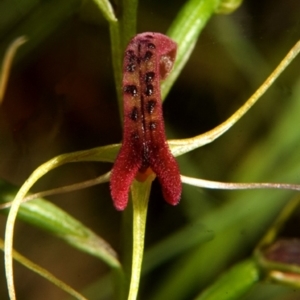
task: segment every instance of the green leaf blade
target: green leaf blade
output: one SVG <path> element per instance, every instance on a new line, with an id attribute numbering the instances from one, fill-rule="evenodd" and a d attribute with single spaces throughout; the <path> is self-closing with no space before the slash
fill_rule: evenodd
<path id="1" fill-rule="evenodd" d="M 222 276 L 213 284 L 198 297 L 197 296 L 196 300 L 212 300 L 216 299 L 229 300 L 238 300 L 258 281 L 260 277 L 260 273 L 258 267 L 253 260 L 247 260 L 236 265 Z"/>

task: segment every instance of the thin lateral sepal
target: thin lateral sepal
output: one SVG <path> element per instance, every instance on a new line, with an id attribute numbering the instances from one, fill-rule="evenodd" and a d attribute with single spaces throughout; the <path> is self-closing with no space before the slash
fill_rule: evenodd
<path id="1" fill-rule="evenodd" d="M 37 181 L 39 179 L 49 171 L 62 165 L 66 163 L 84 161 L 97 161 L 97 154 L 103 150 L 106 152 L 105 150 L 110 149 L 110 147 L 99 147 L 93 149 L 66 154 L 60 155 L 52 159 L 38 167 L 25 182 L 20 189 L 12 203 L 8 216 L 6 224 L 5 233 L 5 243 L 4 252 L 5 270 L 6 278 L 9 296 L 11 300 L 15 300 L 16 298 L 13 276 L 13 260 L 12 256 L 13 242 L 13 238 L 14 226 L 17 214 L 20 206 L 23 200 L 30 189 Z"/>
<path id="2" fill-rule="evenodd" d="M 276 68 L 260 87 L 256 91 L 246 102 L 243 106 L 242 106 L 232 115 L 224 122 L 219 125 L 213 129 L 205 133 L 191 138 L 176 140 L 172 140 L 168 141 L 171 151 L 174 156 L 178 156 L 184 154 L 202 146 L 211 143 L 228 130 L 250 109 L 267 90 L 298 54 L 300 51 L 300 41 L 298 41 L 288 53 Z"/>
<path id="3" fill-rule="evenodd" d="M 45 269 L 34 263 L 22 255 L 18 252 L 14 250 L 13 255 L 14 259 L 27 268 L 34 272 L 38 274 L 42 277 L 46 279 L 76 299 L 81 300 L 87 300 L 87 298 L 86 298 L 71 287 L 65 283 L 63 282 L 51 273 Z M 4 242 L 1 238 L 0 241 L 0 249 L 2 249 L 3 251 L 4 246 Z"/>
<path id="4" fill-rule="evenodd" d="M 300 185 L 295 184 L 279 183 L 243 183 L 223 182 L 213 181 L 189 177 L 181 175 L 181 179 L 182 183 L 188 184 L 194 186 L 211 189 L 234 190 L 238 190 L 261 189 L 274 189 L 291 190 L 300 191 Z"/>
<path id="5" fill-rule="evenodd" d="M 105 174 L 97 177 L 93 179 L 77 183 L 70 185 L 52 189 L 32 194 L 26 197 L 22 200 L 22 203 L 24 203 L 37 198 L 41 198 L 52 195 L 66 193 L 94 186 L 102 183 L 109 182 L 110 174 L 110 172 L 109 172 Z M 0 204 L 0 210 L 3 209 L 11 207 L 12 201 L 11 202 L 7 202 L 2 204 Z"/>

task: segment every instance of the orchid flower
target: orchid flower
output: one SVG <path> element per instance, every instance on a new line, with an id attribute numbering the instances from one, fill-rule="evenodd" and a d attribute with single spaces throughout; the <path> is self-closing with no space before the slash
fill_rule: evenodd
<path id="1" fill-rule="evenodd" d="M 194 46 L 199 30 L 185 39 L 185 48 L 181 46 L 181 39 L 185 34 L 183 30 L 178 33 L 181 28 L 179 21 L 177 27 L 169 32 L 174 41 L 159 33 L 145 33 L 137 36 L 132 39 L 125 53 L 125 58 L 122 70 L 124 75 L 122 93 L 124 97 L 124 137 L 122 145 L 118 144 L 60 155 L 43 164 L 35 170 L 21 188 L 12 203 L 3 205 L 3 207 L 10 207 L 5 235 L 5 260 L 6 274 L 11 300 L 16 298 L 14 289 L 12 257 L 14 224 L 20 205 L 24 202 L 35 198 L 60 192 L 66 192 L 105 182 L 111 181 L 111 192 L 115 207 L 119 210 L 125 209 L 128 201 L 128 195 L 130 188 L 132 193 L 134 237 L 132 268 L 131 280 L 128 299 L 136 299 L 138 290 L 144 246 L 145 224 L 147 212 L 147 206 L 152 182 L 156 175 L 161 184 L 164 197 L 167 202 L 173 205 L 178 204 L 181 193 L 181 184 L 183 183 L 199 187 L 218 189 L 258 189 L 262 188 L 300 190 L 300 185 L 281 183 L 226 183 L 201 179 L 180 175 L 178 165 L 174 158 L 212 142 L 232 127 L 258 100 L 300 51 L 300 41 L 295 45 L 275 70 L 248 100 L 231 117 L 215 128 L 205 133 L 188 139 L 172 140 L 166 141 L 165 137 L 160 96 L 165 96 Z M 91 161 L 114 162 L 115 164 L 111 172 L 90 181 L 58 189 L 43 192 L 27 196 L 28 192 L 38 179 L 51 170 L 68 162 Z M 3 97 L 8 76 L 8 70 L 2 75 L 0 104 Z M 10 48 L 8 61 L 11 62 L 12 55 L 21 43 L 18 39 Z M 159 79 L 165 79 L 170 73 L 171 81 L 166 80 L 162 85 L 162 93 L 159 89 Z M 116 32 L 115 18 L 111 18 L 111 32 Z M 176 42 L 179 48 L 173 72 L 171 69 L 175 58 Z M 120 65 L 115 62 L 115 69 L 121 69 Z M 136 100 L 140 95 L 144 96 L 140 102 Z M 184 17 L 181 22 L 187 22 Z M 115 79 L 120 83 L 120 78 Z"/>

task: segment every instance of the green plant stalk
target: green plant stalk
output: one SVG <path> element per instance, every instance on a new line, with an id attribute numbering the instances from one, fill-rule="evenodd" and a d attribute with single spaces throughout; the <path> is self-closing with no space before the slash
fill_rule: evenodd
<path id="1" fill-rule="evenodd" d="M 9 46 L 6 52 L 4 57 L 2 66 L 0 70 L 0 106 L 3 100 L 7 84 L 13 59 L 15 55 L 18 48 L 27 41 L 25 37 L 23 36 L 14 40 Z"/>
<path id="2" fill-rule="evenodd" d="M 118 7 L 118 11 L 121 12 L 118 18 L 118 23 L 110 23 L 110 31 L 112 51 L 113 68 L 116 88 L 120 120 L 123 125 L 123 98 L 122 87 L 123 65 L 124 51 L 129 41 L 136 33 L 136 26 L 137 14 L 138 0 L 121 0 L 117 2 Z M 133 271 L 130 270 L 130 258 L 127 254 L 132 252 L 128 250 L 136 249 L 134 245 L 129 244 L 131 233 L 134 225 L 132 225 L 132 216 L 136 218 L 136 213 L 133 214 L 128 208 L 123 215 L 122 238 L 124 247 L 123 250 L 125 253 L 123 257 L 123 266 L 125 274 L 128 274 L 128 280 L 130 272 L 137 274 L 133 277 L 139 280 L 131 282 L 132 286 L 130 287 L 131 299 L 136 299 L 139 283 L 140 271 L 136 266 L 131 268 Z M 138 255 L 136 251 L 136 256 L 133 252 L 133 260 L 138 264 Z M 121 291 L 119 295 L 121 300 L 124 290 L 121 286 Z M 142 263 L 143 251 L 143 246 L 142 248 L 141 259 L 140 263 Z M 132 241 L 135 242 L 135 233 Z M 134 288 L 134 282 L 138 284 Z M 143 232 L 145 229 L 140 228 Z M 146 219 L 146 211 L 144 216 Z M 150 194 L 150 187 L 149 192 Z M 144 233 L 143 238 L 144 240 Z"/>
<path id="3" fill-rule="evenodd" d="M 241 298 L 253 285 L 259 281 L 260 277 L 260 272 L 258 267 L 252 259 L 248 259 L 238 264 L 233 267 L 223 275 L 213 284 L 200 295 L 195 300 L 214 300 L 218 299 L 227 300 L 237 300 Z"/>
<path id="4" fill-rule="evenodd" d="M 139 182 L 135 180 L 131 187 L 133 207 L 133 244 L 132 265 L 130 285 L 129 292 L 128 300 L 135 300 L 137 297 L 139 286 L 144 250 L 145 231 L 147 214 L 148 202 L 150 194 L 152 181 L 154 180 L 155 176 L 154 174 L 149 176 L 145 182 Z"/>
<path id="5" fill-rule="evenodd" d="M 136 26 L 137 22 L 137 16 L 138 0 L 122 0 L 122 16 L 120 20 L 120 27 L 122 31 L 122 50 L 126 50 L 125 49 L 130 39 L 135 35 L 137 30 Z"/>
<path id="6" fill-rule="evenodd" d="M 117 95 L 119 111 L 121 122 L 123 121 L 123 104 L 122 83 L 123 67 L 122 67 L 124 52 L 127 45 L 129 41 L 136 33 L 136 24 L 137 14 L 138 0 L 121 0 L 118 4 L 118 9 L 121 13 L 118 17 L 118 22 L 110 22 L 110 32 L 112 52 L 113 69 Z"/>

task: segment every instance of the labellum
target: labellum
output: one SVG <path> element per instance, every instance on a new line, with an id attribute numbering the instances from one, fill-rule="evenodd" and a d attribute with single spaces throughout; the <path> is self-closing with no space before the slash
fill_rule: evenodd
<path id="1" fill-rule="evenodd" d="M 123 67 L 123 89 L 124 111 L 124 123 L 123 140 L 121 148 L 112 170 L 110 182 L 111 194 L 115 207 L 119 210 L 124 210 L 127 204 L 130 186 L 134 179 L 141 181 L 145 181 L 149 174 L 155 173 L 162 187 L 163 196 L 168 203 L 172 205 L 178 204 L 181 194 L 182 187 L 178 165 L 171 153 L 166 140 L 163 116 L 162 111 L 162 105 L 160 87 L 160 81 L 166 78 L 171 70 L 175 59 L 177 47 L 176 43 L 166 36 L 160 33 L 146 32 L 135 36 L 129 43 L 125 51 Z"/>

